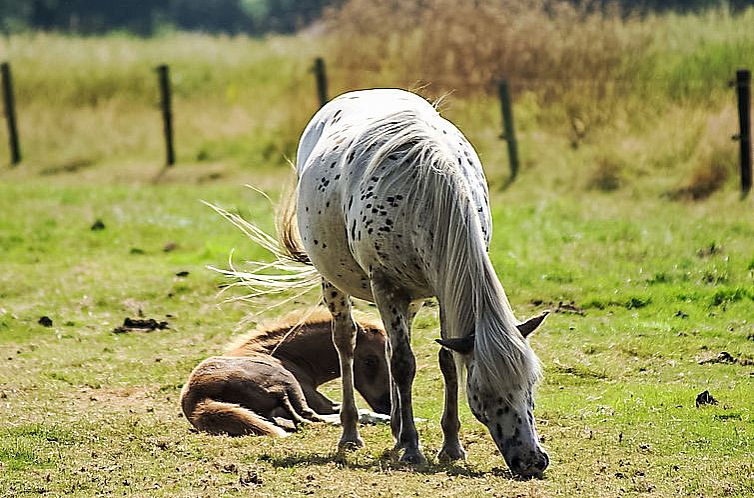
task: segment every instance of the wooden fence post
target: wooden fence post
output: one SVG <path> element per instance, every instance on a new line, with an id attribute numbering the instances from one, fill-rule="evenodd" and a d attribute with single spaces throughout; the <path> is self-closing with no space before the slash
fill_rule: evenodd
<path id="1" fill-rule="evenodd" d="M 508 153 L 511 175 L 509 181 L 510 183 L 517 177 L 519 166 L 518 155 L 518 151 L 513 120 L 513 113 L 509 87 L 507 80 L 501 80 L 499 83 L 499 95 L 501 106 L 504 127 L 503 134 L 499 137 L 507 141 Z"/>
<path id="2" fill-rule="evenodd" d="M 317 57 L 314 63 L 313 71 L 315 75 L 318 96 L 321 108 L 328 102 L 327 89 L 327 80 L 325 62 L 323 58 Z"/>
<path id="3" fill-rule="evenodd" d="M 169 73 L 169 67 L 163 63 L 156 68 L 159 80 L 161 97 L 161 105 L 164 124 L 164 131 L 166 146 L 166 165 L 169 167 L 175 164 L 175 157 L 173 137 L 172 103 L 171 98 L 171 93 Z"/>
<path id="4" fill-rule="evenodd" d="M 2 75 L 2 80 L 4 107 L 8 131 L 10 155 L 10 162 L 12 166 L 17 164 L 21 161 L 21 157 L 18 134 L 16 119 L 15 103 L 10 66 L 6 61 L 0 65 L 0 71 Z"/>
<path id="5" fill-rule="evenodd" d="M 736 79 L 735 84 L 738 103 L 739 127 L 740 133 L 733 138 L 739 140 L 740 148 L 741 186 L 743 196 L 746 196 L 751 189 L 752 185 L 752 147 L 751 124 L 751 70 L 741 69 L 736 72 Z"/>

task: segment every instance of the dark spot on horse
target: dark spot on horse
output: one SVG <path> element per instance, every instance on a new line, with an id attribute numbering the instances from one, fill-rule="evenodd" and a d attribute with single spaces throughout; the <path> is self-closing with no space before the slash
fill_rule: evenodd
<path id="1" fill-rule="evenodd" d="M 333 299 L 337 297 L 338 293 L 337 291 L 332 291 L 330 295 L 331 295 L 331 299 L 332 297 Z"/>
<path id="2" fill-rule="evenodd" d="M 503 414 L 503 410 L 499 408 L 498 410 L 497 408 L 497 413 L 496 411 L 497 416 L 502 416 Z"/>
<path id="3" fill-rule="evenodd" d="M 373 230 L 373 228 L 369 228 L 367 231 L 368 234 L 372 234 Z"/>
<path id="4" fill-rule="evenodd" d="M 498 422 L 496 425 L 497 436 L 500 440 L 503 436 L 503 431 L 501 426 Z"/>
<path id="5" fill-rule="evenodd" d="M 337 174 L 334 178 L 335 181 L 339 180 L 341 175 L 339 174 Z"/>
<path id="6" fill-rule="evenodd" d="M 313 240 L 314 245 L 318 245 L 318 240 L 314 239 L 316 240 Z"/>
<path id="7" fill-rule="evenodd" d="M 327 245 L 323 242 L 322 247 L 324 249 L 326 249 Z"/>
<path id="8" fill-rule="evenodd" d="M 328 200 L 326 203 L 326 208 L 330 206 L 330 202 Z"/>

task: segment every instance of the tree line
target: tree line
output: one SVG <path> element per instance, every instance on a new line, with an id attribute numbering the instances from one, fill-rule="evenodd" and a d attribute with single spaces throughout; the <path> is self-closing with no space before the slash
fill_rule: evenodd
<path id="1" fill-rule="evenodd" d="M 165 29 L 175 29 L 234 34 L 243 33 L 255 35 L 272 32 L 289 33 L 308 25 L 320 17 L 324 8 L 330 6 L 336 7 L 348 0 L 129 0 L 0 0 L 0 28 L 6 33 L 34 29 L 82 34 L 96 34 L 114 31 L 122 31 L 145 36 L 156 34 Z M 616 6 L 625 13 L 633 12 L 644 13 L 655 11 L 694 11 L 726 5 L 735 11 L 754 5 L 754 0 L 570 0 L 591 9 Z"/>

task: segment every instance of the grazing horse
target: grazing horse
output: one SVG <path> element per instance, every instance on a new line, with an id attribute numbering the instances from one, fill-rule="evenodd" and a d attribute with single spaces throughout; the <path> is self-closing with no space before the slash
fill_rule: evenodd
<path id="1" fill-rule="evenodd" d="M 324 106 L 311 120 L 300 139 L 297 155 L 298 183 L 280 226 L 281 241 L 290 257 L 302 262 L 310 262 L 322 276 L 323 298 L 334 319 L 333 340 L 339 356 L 342 376 L 341 448 L 364 446 L 357 429 L 357 411 L 354 399 L 353 354 L 357 329 L 351 314 L 351 296 L 375 302 L 388 333 L 393 391 L 391 423 L 397 449 L 403 449 L 401 461 L 412 463 L 424 462 L 412 413 L 412 384 L 417 366 L 410 345 L 410 323 L 423 300 L 436 295 L 439 303 L 441 330 L 439 361 L 445 384 L 445 406 L 441 422 L 445 438 L 438 458 L 445 461 L 466 458 L 458 436 L 458 368 L 466 368 L 467 395 L 471 411 L 487 428 L 513 473 L 523 476 L 540 475 L 548 465 L 548 456 L 539 444 L 533 414 L 533 388 L 540 375 L 539 361 L 526 340 L 546 314 L 518 324 L 487 253 L 491 232 L 491 217 L 486 183 L 478 156 L 461 132 L 418 95 L 395 89 L 377 89 L 345 93 Z"/>
<path id="2" fill-rule="evenodd" d="M 252 332 L 242 343 L 223 356 L 208 358 L 194 369 L 181 393 L 181 405 L 186 418 L 199 430 L 215 434 L 285 436 L 290 424 L 276 424 L 274 418 L 289 420 L 296 426 L 306 421 L 324 422 L 321 416 L 337 413 L 340 407 L 317 390 L 318 386 L 339 376 L 338 356 L 331 339 L 333 320 L 327 311 L 319 309 L 305 318 L 292 316 L 285 320 Z M 354 366 L 355 385 L 369 405 L 379 413 L 387 414 L 390 410 L 390 390 L 389 371 L 386 355 L 386 336 L 381 324 L 364 318 L 358 321 Z"/>

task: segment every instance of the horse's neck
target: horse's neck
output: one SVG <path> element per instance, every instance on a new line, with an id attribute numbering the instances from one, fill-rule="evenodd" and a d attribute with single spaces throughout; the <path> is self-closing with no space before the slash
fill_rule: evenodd
<path id="1" fill-rule="evenodd" d="M 331 338 L 331 323 L 323 323 L 307 324 L 290 338 L 279 343 L 267 346 L 265 352 L 281 360 L 286 367 L 310 378 L 316 386 L 334 379 L 339 375 L 339 364 L 337 354 Z"/>

